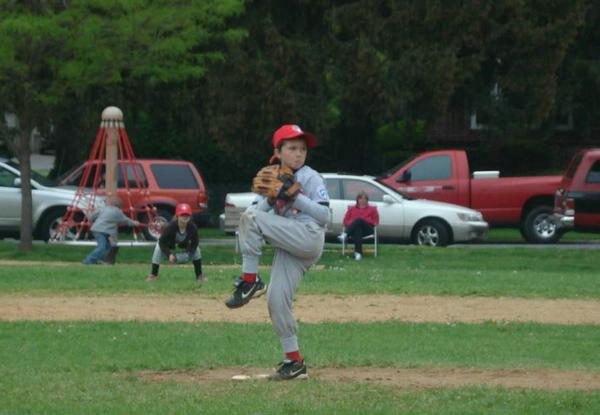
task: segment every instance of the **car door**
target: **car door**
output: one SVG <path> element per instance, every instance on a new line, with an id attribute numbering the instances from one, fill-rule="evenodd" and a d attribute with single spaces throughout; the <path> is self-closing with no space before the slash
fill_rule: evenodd
<path id="1" fill-rule="evenodd" d="M 458 185 L 456 177 L 455 167 L 451 156 L 447 154 L 437 155 L 415 160 L 408 170 L 410 174 L 405 181 L 399 182 L 395 187 L 402 192 L 416 199 L 424 199 L 435 200 L 450 203 L 458 203 Z"/>
<path id="2" fill-rule="evenodd" d="M 364 191 L 369 197 L 369 204 L 377 206 L 380 219 L 380 223 L 378 229 L 379 235 L 383 237 L 402 237 L 404 232 L 404 224 L 403 203 L 399 202 L 392 203 L 384 202 L 384 197 L 387 193 L 380 187 L 366 180 L 350 178 L 343 178 L 340 183 L 342 199 L 335 201 L 336 203 L 332 205 L 334 221 L 339 220 L 340 225 L 348 208 L 355 204 L 357 195 L 360 191 Z"/>
<path id="3" fill-rule="evenodd" d="M 21 205 L 21 190 L 19 185 L 15 185 L 15 181 L 18 177 L 18 175 L 0 165 L 0 227 L 7 228 L 18 229 L 20 225 Z"/>

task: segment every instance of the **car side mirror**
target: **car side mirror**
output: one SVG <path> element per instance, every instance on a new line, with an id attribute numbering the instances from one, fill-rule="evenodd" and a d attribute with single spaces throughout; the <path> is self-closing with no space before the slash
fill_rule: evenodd
<path id="1" fill-rule="evenodd" d="M 411 178 L 411 174 L 410 170 L 405 170 L 402 174 L 397 180 L 397 182 L 401 183 L 410 182 Z"/>
<path id="2" fill-rule="evenodd" d="M 20 187 L 21 185 L 21 179 L 18 177 L 14 179 L 13 184 L 14 187 Z"/>
<path id="3" fill-rule="evenodd" d="M 386 194 L 387 195 L 383 195 L 383 202 L 388 204 L 392 204 L 396 202 L 395 201 L 391 196 Z"/>

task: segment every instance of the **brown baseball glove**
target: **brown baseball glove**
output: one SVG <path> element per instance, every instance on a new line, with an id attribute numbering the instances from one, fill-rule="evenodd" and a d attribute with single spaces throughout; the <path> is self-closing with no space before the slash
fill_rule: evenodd
<path id="1" fill-rule="evenodd" d="M 278 165 L 269 165 L 261 169 L 257 174 L 253 180 L 252 191 L 268 198 L 270 202 L 280 199 L 286 201 L 294 200 L 301 190 L 301 185 L 294 180 L 294 173 L 290 168 Z"/>

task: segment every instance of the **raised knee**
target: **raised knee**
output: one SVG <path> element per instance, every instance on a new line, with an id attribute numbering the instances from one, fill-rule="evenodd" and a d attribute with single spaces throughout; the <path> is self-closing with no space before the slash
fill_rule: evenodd
<path id="1" fill-rule="evenodd" d="M 251 225 L 254 221 L 254 219 L 256 216 L 256 212 L 250 211 L 246 211 L 241 214 L 239 223 L 240 227 L 247 227 Z"/>

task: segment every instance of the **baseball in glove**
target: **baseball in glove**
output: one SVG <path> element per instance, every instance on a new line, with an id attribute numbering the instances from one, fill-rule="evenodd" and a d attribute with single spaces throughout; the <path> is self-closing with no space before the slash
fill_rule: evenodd
<path id="1" fill-rule="evenodd" d="M 301 185 L 295 181 L 293 172 L 289 167 L 277 165 L 269 165 L 261 169 L 257 174 L 253 180 L 252 191 L 268 198 L 271 203 L 278 199 L 286 201 L 294 200 L 301 190 Z"/>

